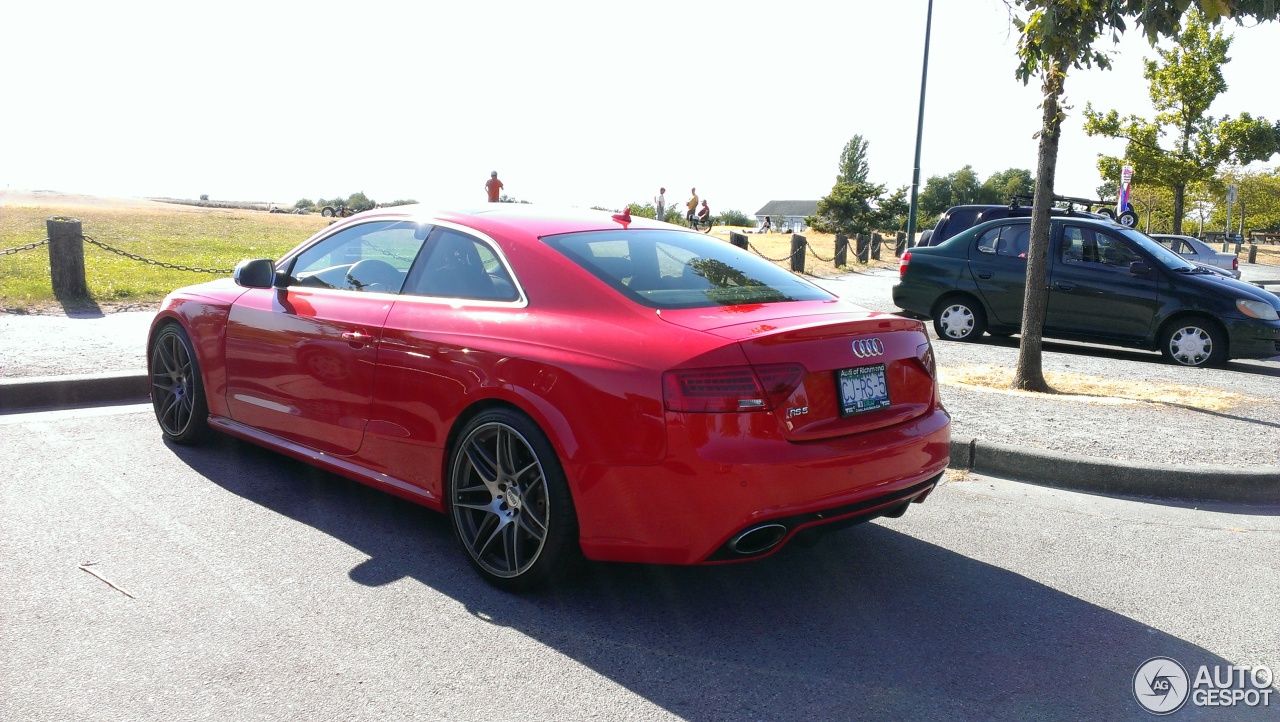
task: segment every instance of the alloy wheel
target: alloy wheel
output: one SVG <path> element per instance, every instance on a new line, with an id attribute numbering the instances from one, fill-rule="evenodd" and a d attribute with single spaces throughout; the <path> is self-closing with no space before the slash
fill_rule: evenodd
<path id="1" fill-rule="evenodd" d="M 509 425 L 497 421 L 476 426 L 462 441 L 451 472 L 451 508 L 459 538 L 477 565 L 486 572 L 500 578 L 515 578 L 528 571 L 538 560 L 547 541 L 550 508 L 549 489 L 542 462 L 526 438 Z"/>
<path id="2" fill-rule="evenodd" d="M 152 378 L 152 397 L 157 419 L 163 431 L 174 438 L 182 436 L 189 430 L 194 415 L 196 398 L 193 383 L 198 377 L 190 352 L 183 340 L 176 332 L 163 332 L 157 339 L 153 348 L 151 360 Z"/>

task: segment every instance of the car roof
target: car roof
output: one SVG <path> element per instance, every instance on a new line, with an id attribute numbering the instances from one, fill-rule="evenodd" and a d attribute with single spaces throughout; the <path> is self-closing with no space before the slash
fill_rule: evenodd
<path id="1" fill-rule="evenodd" d="M 621 221 L 614 212 L 601 210 L 513 203 L 495 203 L 471 209 L 440 209 L 421 204 L 400 206 L 378 210 L 369 214 L 361 214 L 361 218 L 384 217 L 395 217 L 418 222 L 445 221 L 487 232 L 523 234 L 538 237 L 573 232 L 627 228 L 671 229 L 676 226 L 640 216 L 631 216 L 629 221 Z"/>

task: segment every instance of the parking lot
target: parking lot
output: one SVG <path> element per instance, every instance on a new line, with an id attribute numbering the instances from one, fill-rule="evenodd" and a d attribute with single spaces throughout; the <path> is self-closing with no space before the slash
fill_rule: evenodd
<path id="1" fill-rule="evenodd" d="M 1100 498 L 975 476 L 954 478 L 904 517 L 848 529 L 812 549 L 794 548 L 753 564 L 690 568 L 594 565 L 574 584 L 532 596 L 504 595 L 481 582 L 457 552 L 445 517 L 228 438 L 198 450 L 165 446 L 146 405 L 0 417 L 0 460 L 9 468 L 0 515 L 0 570 L 10 594 L 3 614 L 0 715 L 7 719 L 806 719 L 1111 719 L 1144 717 L 1129 688 L 1141 662 L 1158 654 L 1191 664 L 1266 664 L 1280 669 L 1280 624 L 1263 602 L 1280 597 L 1275 547 L 1280 531 L 1276 508 L 1195 508 Z M 1276 710 L 1188 708 L 1180 717 L 1215 719 L 1275 718 Z"/>

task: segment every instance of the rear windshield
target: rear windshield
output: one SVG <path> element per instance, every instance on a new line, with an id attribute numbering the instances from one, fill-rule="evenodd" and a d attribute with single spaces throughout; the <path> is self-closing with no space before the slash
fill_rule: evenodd
<path id="1" fill-rule="evenodd" d="M 652 308 L 675 309 L 814 300 L 834 300 L 834 296 L 768 261 L 716 238 L 684 231 L 650 230 L 610 230 L 543 237 L 545 242 L 635 302 Z"/>

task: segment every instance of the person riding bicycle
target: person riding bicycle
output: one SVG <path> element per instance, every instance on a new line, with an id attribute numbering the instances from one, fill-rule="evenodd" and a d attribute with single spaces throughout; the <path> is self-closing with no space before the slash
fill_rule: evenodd
<path id="1" fill-rule="evenodd" d="M 710 224 L 711 216 L 707 201 L 703 200 L 700 208 L 697 213 L 697 218 L 700 223 Z"/>

